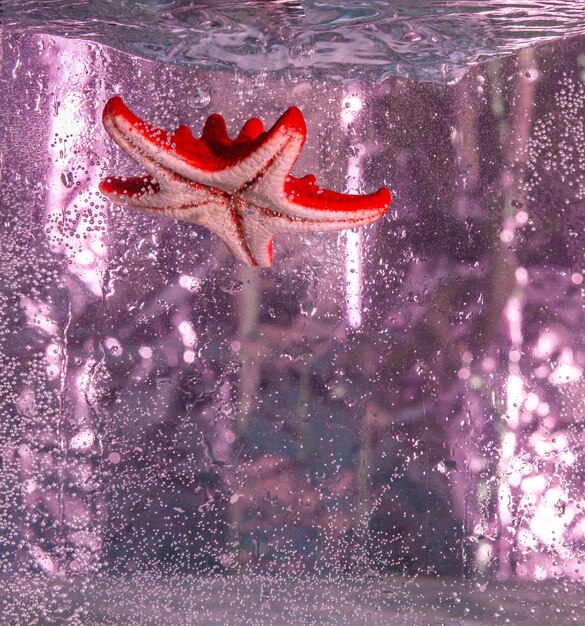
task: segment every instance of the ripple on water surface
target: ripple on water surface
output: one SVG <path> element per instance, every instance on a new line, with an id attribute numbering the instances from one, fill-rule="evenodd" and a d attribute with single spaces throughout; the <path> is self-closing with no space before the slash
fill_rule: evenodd
<path id="1" fill-rule="evenodd" d="M 10 0 L 0 0 L 4 26 L 8 30 L 31 30 L 48 34 L 96 40 L 140 57 L 216 68 L 223 67 L 249 72 L 288 70 L 299 74 L 316 73 L 342 79 L 362 78 L 377 81 L 389 76 L 403 75 L 414 79 L 443 82 L 456 80 L 464 74 L 468 65 L 561 37 L 585 33 L 585 4 L 571 0 L 518 0 L 512 3 L 495 0 L 458 2 L 451 0 L 400 0 L 396 2 L 363 0 L 319 2 L 315 0 L 260 0 L 245 2 L 210 0 L 194 3 L 189 0 L 98 1 L 86 2 L 59 0 L 46 4 L 32 0 L 16 3 Z"/>

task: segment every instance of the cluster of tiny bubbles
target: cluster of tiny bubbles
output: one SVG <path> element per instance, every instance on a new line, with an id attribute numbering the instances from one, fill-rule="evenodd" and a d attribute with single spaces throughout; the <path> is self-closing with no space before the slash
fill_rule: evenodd
<path id="1" fill-rule="evenodd" d="M 558 88 L 554 96 L 554 108 L 536 121 L 527 151 L 527 174 L 524 184 L 524 189 L 530 205 L 530 216 L 535 229 L 539 230 L 545 225 L 558 233 L 571 256 L 576 270 L 584 269 L 581 254 L 585 224 L 583 209 L 585 203 L 585 85 L 564 74 L 560 80 Z"/>
<path id="2" fill-rule="evenodd" d="M 585 107 L 585 85 L 570 78 L 565 74 L 561 80 L 557 91 L 554 96 L 555 109 L 536 122 L 528 152 L 529 162 L 534 170 L 540 170 L 542 174 L 551 173 L 559 177 L 561 183 L 565 183 L 574 198 L 580 200 L 585 199 L 585 123 L 583 114 Z M 530 193 L 538 181 L 537 177 L 527 188 Z"/>

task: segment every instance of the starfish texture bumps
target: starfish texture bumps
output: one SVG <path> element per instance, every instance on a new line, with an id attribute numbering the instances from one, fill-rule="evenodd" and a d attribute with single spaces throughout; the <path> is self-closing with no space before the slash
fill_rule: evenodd
<path id="1" fill-rule="evenodd" d="M 340 230 L 358 227 L 375 221 L 387 212 L 391 199 L 386 187 L 368 195 L 351 195 L 320 189 L 312 175 L 297 178 L 289 174 L 302 149 L 306 136 L 306 125 L 301 111 L 295 107 L 289 108 L 268 131 L 264 131 L 262 122 L 255 117 L 247 121 L 235 139 L 230 139 L 223 116 L 213 114 L 206 121 L 201 138 L 195 138 L 187 126 L 181 126 L 173 133 L 152 126 L 138 118 L 117 95 L 108 101 L 103 113 L 103 122 L 106 130 L 115 143 L 145 169 L 148 175 L 141 177 L 107 178 L 100 183 L 100 190 L 115 203 L 149 213 L 188 221 L 206 227 L 222 240 L 236 259 L 251 266 L 269 266 L 272 261 L 272 239 L 275 234 L 289 232 Z"/>

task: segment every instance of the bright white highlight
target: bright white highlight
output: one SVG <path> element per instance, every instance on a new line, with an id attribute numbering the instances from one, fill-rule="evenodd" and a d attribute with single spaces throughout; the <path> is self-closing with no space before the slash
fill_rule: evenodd
<path id="1" fill-rule="evenodd" d="M 197 343 L 197 336 L 191 323 L 185 319 L 179 323 L 178 328 L 180 334 L 183 342 L 183 344 L 186 348 L 190 348 L 194 347 Z"/>
<path id="2" fill-rule="evenodd" d="M 572 349 L 567 347 L 563 349 L 556 367 L 549 377 L 550 382 L 556 385 L 561 385 L 575 382 L 581 378 L 582 374 L 582 369 L 575 364 L 574 357 Z"/>
<path id="3" fill-rule="evenodd" d="M 348 94 L 342 102 L 342 111 L 341 115 L 342 121 L 345 127 L 349 126 L 356 118 L 363 108 L 364 104 L 361 98 L 358 94 Z"/>
<path id="4" fill-rule="evenodd" d="M 347 230 L 345 234 L 346 238 L 346 304 L 348 320 L 352 327 L 360 327 L 362 320 L 362 268 L 361 259 L 362 247 L 360 231 Z M 346 192 L 351 193 L 358 193 L 361 177 L 361 166 L 360 161 L 365 151 L 362 145 L 358 145 L 355 150 L 356 156 L 350 157 L 348 167 Z"/>
<path id="5" fill-rule="evenodd" d="M 346 244 L 346 306 L 348 322 L 351 327 L 356 328 L 362 324 L 362 268 L 361 259 L 362 251 L 361 232 L 348 230 L 345 232 Z M 351 156 L 349 157 L 346 178 L 346 185 L 345 192 L 350 193 L 359 193 L 362 182 L 362 167 L 361 162 L 365 154 L 365 147 L 361 144 L 351 145 Z M 349 127 L 363 109 L 364 103 L 358 94 L 353 93 L 346 96 L 342 102 L 341 120 L 345 131 L 349 132 Z"/>

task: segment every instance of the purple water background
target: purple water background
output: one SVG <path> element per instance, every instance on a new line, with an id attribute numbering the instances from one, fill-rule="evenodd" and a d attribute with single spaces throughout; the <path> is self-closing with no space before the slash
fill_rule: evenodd
<path id="1" fill-rule="evenodd" d="M 583 583 L 585 528 L 583 257 L 585 136 L 582 40 L 567 40 L 473 68 L 457 85 L 418 84 L 399 77 L 377 85 L 215 72 L 139 60 L 91 43 L 40 36 L 13 36 L 4 42 L 1 81 L 2 153 L 1 332 L 2 370 L 0 570 L 9 577 L 28 572 L 58 579 L 151 573 L 275 575 L 295 581 L 305 575 L 362 577 L 388 574 L 465 576 L 477 581 L 561 579 Z M 109 140 L 99 121 L 104 103 L 118 92 L 138 114 L 168 129 L 187 122 L 197 135 L 210 112 L 225 114 L 232 135 L 253 115 L 270 124 L 291 103 L 302 107 L 310 134 L 295 174 L 314 172 L 324 187 L 370 191 L 387 184 L 395 197 L 388 217 L 359 234 L 289 236 L 276 240 L 274 268 L 260 271 L 236 265 L 220 242 L 200 227 L 138 215 L 110 205 L 96 190 L 104 173 L 136 173 L 136 168 Z"/>

